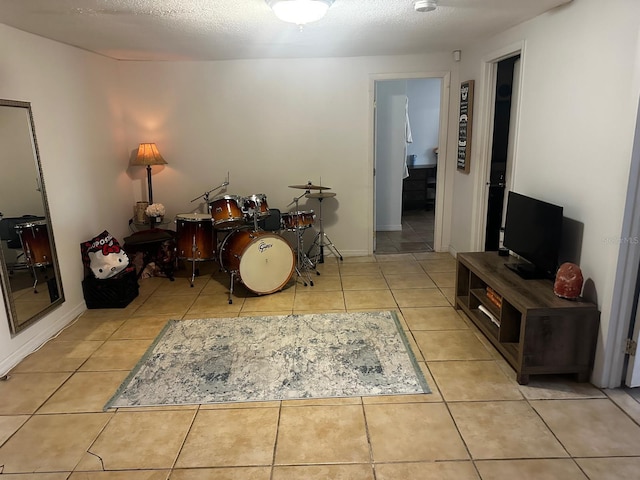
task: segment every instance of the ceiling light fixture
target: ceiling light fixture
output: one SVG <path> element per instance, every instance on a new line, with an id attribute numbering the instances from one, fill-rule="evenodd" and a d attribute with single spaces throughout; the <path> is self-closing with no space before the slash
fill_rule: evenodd
<path id="1" fill-rule="evenodd" d="M 333 4 L 334 0 L 265 0 L 276 16 L 281 20 L 301 26 L 322 19 L 331 5 Z"/>
<path id="2" fill-rule="evenodd" d="M 436 0 L 416 0 L 414 3 L 414 7 L 415 11 L 420 12 L 427 12 L 432 11 L 436 9 L 438 5 Z"/>

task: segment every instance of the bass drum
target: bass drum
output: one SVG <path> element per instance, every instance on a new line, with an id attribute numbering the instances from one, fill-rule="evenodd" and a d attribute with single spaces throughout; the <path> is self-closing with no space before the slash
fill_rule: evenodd
<path id="1" fill-rule="evenodd" d="M 224 239 L 220 249 L 220 264 L 225 271 L 237 276 L 248 289 L 255 293 L 260 295 L 273 293 L 282 289 L 289 281 L 293 274 L 295 267 L 295 258 L 292 248 L 284 238 L 271 233 L 261 231 L 235 230 Z"/>

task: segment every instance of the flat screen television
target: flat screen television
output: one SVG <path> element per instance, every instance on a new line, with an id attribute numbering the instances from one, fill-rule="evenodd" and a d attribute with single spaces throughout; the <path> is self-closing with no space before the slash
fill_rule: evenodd
<path id="1" fill-rule="evenodd" d="M 508 196 L 503 243 L 505 247 L 521 258 L 516 262 L 509 262 L 505 265 L 524 278 L 554 278 L 558 265 L 558 256 L 561 244 L 563 217 L 563 207 L 549 203 L 511 191 Z"/>

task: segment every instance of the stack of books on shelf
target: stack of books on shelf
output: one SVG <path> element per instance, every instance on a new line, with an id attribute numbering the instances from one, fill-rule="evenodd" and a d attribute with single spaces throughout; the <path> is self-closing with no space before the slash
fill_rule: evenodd
<path id="1" fill-rule="evenodd" d="M 492 288 L 487 286 L 485 290 L 486 290 L 486 296 L 490 303 L 494 305 L 500 311 L 502 304 L 502 297 L 495 292 Z M 490 319 L 492 323 L 499 327 L 500 325 L 500 320 L 488 308 L 483 305 L 479 305 L 478 309 L 486 316 Z"/>
<path id="2" fill-rule="evenodd" d="M 502 304 L 502 297 L 495 292 L 492 288 L 487 286 L 486 289 L 486 295 L 489 300 L 499 309 L 501 308 Z"/>

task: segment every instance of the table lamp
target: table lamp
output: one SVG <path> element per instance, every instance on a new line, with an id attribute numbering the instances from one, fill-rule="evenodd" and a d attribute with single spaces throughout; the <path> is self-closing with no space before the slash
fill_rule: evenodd
<path id="1" fill-rule="evenodd" d="M 152 188 L 151 167 L 154 165 L 165 165 L 167 163 L 159 152 L 155 143 L 140 143 L 136 157 L 132 160 L 131 164 L 136 166 L 145 165 L 147 170 L 148 194 L 148 200 L 150 205 L 153 204 L 153 193 Z M 154 218 L 150 216 L 150 225 L 152 229 L 154 226 Z"/>

